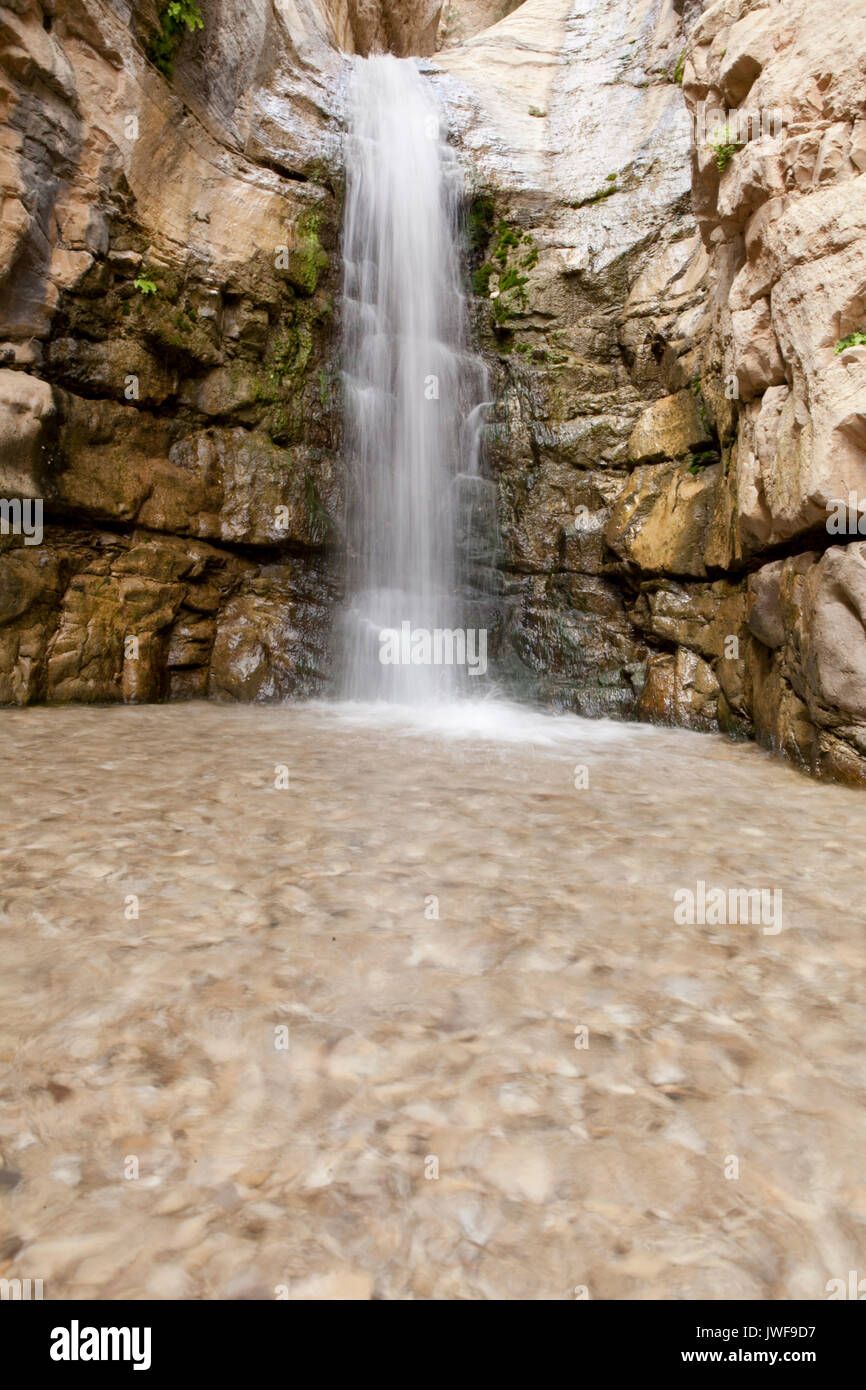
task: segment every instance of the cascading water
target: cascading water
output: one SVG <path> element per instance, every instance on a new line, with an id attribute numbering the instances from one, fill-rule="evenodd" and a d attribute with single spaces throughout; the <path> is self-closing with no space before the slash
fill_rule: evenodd
<path id="1" fill-rule="evenodd" d="M 414 61 L 379 56 L 358 61 L 352 78 L 346 155 L 347 195 L 344 236 L 343 362 L 349 493 L 347 512 L 347 601 L 343 621 L 343 694 L 350 699 L 413 703 L 445 699 L 479 686 L 468 671 L 481 671 L 481 629 L 466 627 L 466 570 L 484 560 L 469 515 L 485 511 L 486 491 L 477 471 L 487 378 L 482 362 L 468 353 L 458 231 L 462 178 L 452 150 L 441 140 L 438 109 Z"/>

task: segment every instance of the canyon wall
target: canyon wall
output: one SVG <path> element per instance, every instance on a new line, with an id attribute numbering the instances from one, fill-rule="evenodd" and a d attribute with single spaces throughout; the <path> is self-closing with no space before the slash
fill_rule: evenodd
<path id="1" fill-rule="evenodd" d="M 866 35 L 859 0 L 717 0 L 713 3 L 527 0 L 513 15 L 437 59 L 477 195 L 471 225 L 481 338 L 494 365 L 499 407 L 489 455 L 499 485 L 505 542 L 506 659 L 533 673 L 536 695 L 583 713 L 615 713 L 757 738 L 811 771 L 857 782 L 866 777 L 866 517 L 866 336 Z"/>
<path id="2" fill-rule="evenodd" d="M 441 86 L 476 193 L 469 216 L 480 340 L 492 364 L 497 403 L 487 450 L 499 486 L 506 613 L 502 663 L 518 688 L 528 683 L 535 697 L 583 714 L 633 716 L 640 708 L 652 646 L 629 610 L 640 589 L 636 566 L 612 547 L 606 530 L 643 457 L 665 452 L 691 459 L 710 442 L 690 387 L 698 371 L 700 334 L 706 329 L 706 258 L 691 209 L 688 115 L 675 74 L 685 40 L 680 16 L 660 1 L 636 5 L 627 0 L 528 0 L 501 23 L 437 58 L 447 75 Z M 706 480 L 687 475 L 680 485 L 689 498 L 702 496 Z M 690 536 L 678 536 L 678 553 L 689 548 Z M 670 438 L 651 438 L 664 427 Z"/>
<path id="3" fill-rule="evenodd" d="M 344 68 L 325 17 L 303 2 L 273 6 L 269 0 L 208 0 L 203 31 L 183 38 L 172 66 L 148 60 L 159 31 L 156 5 L 90 0 L 37 4 L 22 0 L 0 8 L 0 69 L 4 110 L 0 281 L 0 496 L 45 499 L 43 544 L 15 535 L 0 536 L 0 702 L 145 699 L 209 694 L 259 698 L 320 689 L 334 581 L 326 543 L 341 509 L 336 461 L 339 421 L 333 357 L 340 177 L 340 130 L 331 106 Z"/>
<path id="4" fill-rule="evenodd" d="M 697 23 L 684 72 L 684 94 L 695 117 L 711 108 L 770 114 L 775 128 L 757 138 L 741 117 L 731 136 L 728 163 L 703 142 L 693 153 L 694 207 L 710 260 L 710 329 L 703 355 L 702 386 L 722 447 L 724 464 L 703 551 L 708 565 L 749 572 L 741 587 L 748 637 L 743 648 L 743 699 L 756 735 L 806 767 L 850 780 L 863 780 L 866 745 L 866 523 L 858 524 L 866 506 L 866 26 L 860 0 L 797 0 L 760 4 L 716 0 Z M 737 390 L 733 402 L 726 399 L 725 383 Z"/>
<path id="5" fill-rule="evenodd" d="M 45 539 L 0 536 L 0 703 L 213 696 L 262 700 L 325 688 L 330 616 L 338 596 L 342 498 L 337 352 L 342 121 L 348 54 L 384 49 L 421 55 L 468 176 L 467 231 L 477 342 L 489 362 L 496 398 L 488 429 L 488 466 L 499 493 L 501 542 L 496 672 L 508 687 L 559 707 L 755 736 L 811 771 L 858 782 L 866 776 L 866 528 L 858 530 L 866 453 L 866 245 L 866 38 L 859 0 L 445 0 L 202 0 L 203 29 L 184 35 L 167 61 L 156 0 L 20 0 L 0 8 L 0 70 L 4 115 L 0 228 L 0 497 L 45 499 Z M 723 125 L 745 111 L 759 117 L 744 130 Z"/>

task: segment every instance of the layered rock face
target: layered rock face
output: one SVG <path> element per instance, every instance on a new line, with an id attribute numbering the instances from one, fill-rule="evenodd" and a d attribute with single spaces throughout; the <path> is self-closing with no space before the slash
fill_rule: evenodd
<path id="1" fill-rule="evenodd" d="M 391 52 L 400 57 L 411 55 L 428 55 L 435 51 L 442 9 L 442 0 L 324 0 L 323 8 L 331 20 L 336 40 L 344 52 L 365 55 L 377 52 Z"/>
<path id="2" fill-rule="evenodd" d="M 157 0 L 19 0 L 0 9 L 4 197 L 0 228 L 0 496 L 45 499 L 44 538 L 0 536 L 0 701 L 147 699 L 196 694 L 263 699 L 319 690 L 328 678 L 328 624 L 338 593 L 342 498 L 337 361 L 342 112 L 348 54 L 384 50 L 425 55 L 468 178 L 467 230 L 477 335 L 496 388 L 486 451 L 501 505 L 497 673 L 514 689 L 559 707 L 753 735 L 813 771 L 856 781 L 866 776 L 866 340 L 866 39 L 859 0 L 445 0 L 202 0 L 203 29 L 183 36 L 166 63 Z"/>
<path id="3" fill-rule="evenodd" d="M 340 509 L 333 334 L 339 212 L 339 126 L 330 108 L 343 66 L 324 15 L 304 5 L 274 7 L 266 0 L 209 0 L 203 31 L 186 38 L 161 72 L 148 58 L 161 31 L 156 5 L 73 0 L 57 5 L 21 0 L 0 10 L 0 69 L 4 106 L 2 219 L 0 227 L 0 494 L 44 500 L 44 537 L 38 546 L 11 523 L 0 538 L 0 701 L 149 699 L 205 693 L 264 698 L 319 688 L 334 581 L 324 551 Z"/>
<path id="4" fill-rule="evenodd" d="M 857 0 L 834 5 L 722 0 L 710 4 L 542 3 L 529 0 L 512 15 L 439 59 L 480 196 L 473 211 L 481 334 L 496 365 L 500 408 L 490 451 L 503 502 L 510 648 L 535 675 L 535 693 L 585 713 L 610 712 L 757 737 L 812 771 L 856 781 L 864 780 L 866 659 L 860 541 L 866 527 L 866 366 L 866 34 Z"/>
<path id="5" fill-rule="evenodd" d="M 144 700 L 197 695 L 276 699 L 320 690 L 328 677 L 328 631 L 336 595 L 341 512 L 336 310 L 342 178 L 342 97 L 350 52 L 432 52 L 441 15 L 440 0 L 201 0 L 202 27 L 171 34 L 161 0 L 18 0 L 0 8 L 0 82 L 3 96 L 2 211 L 0 218 L 0 496 L 15 503 L 37 497 L 44 505 L 41 545 L 10 511 L 0 536 L 0 702 Z"/>
<path id="6" fill-rule="evenodd" d="M 528 0 L 494 27 L 439 55 L 443 91 L 476 193 L 469 217 L 480 339 L 491 360 L 497 402 L 487 452 L 500 491 L 506 623 L 501 661 L 519 689 L 578 713 L 633 716 L 641 707 L 654 642 L 631 612 L 646 573 L 705 574 L 699 558 L 699 520 L 706 513 L 712 433 L 691 385 L 699 373 L 700 343 L 707 322 L 707 258 L 691 210 L 688 115 L 676 76 L 685 41 L 682 18 L 665 2 L 636 6 L 627 0 Z M 649 526 L 662 546 L 662 555 L 648 553 Z M 688 527 L 669 525 L 688 513 Z"/>
<path id="7" fill-rule="evenodd" d="M 712 109 L 729 112 L 727 134 L 695 143 L 693 161 L 694 207 L 710 258 L 710 326 L 703 357 L 703 391 L 722 446 L 723 466 L 704 554 L 709 565 L 752 570 L 744 589 L 749 640 L 742 655 L 746 707 L 758 736 L 811 769 L 859 781 L 864 778 L 866 663 L 864 536 L 866 507 L 866 30 L 859 0 L 827 4 L 797 0 L 763 4 L 718 2 L 707 7 L 695 28 L 684 72 L 684 92 L 699 130 L 712 124 Z"/>

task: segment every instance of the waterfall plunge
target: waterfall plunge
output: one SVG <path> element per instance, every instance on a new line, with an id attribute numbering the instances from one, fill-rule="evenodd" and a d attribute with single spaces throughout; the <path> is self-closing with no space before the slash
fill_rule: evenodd
<path id="1" fill-rule="evenodd" d="M 346 145 L 347 194 L 344 234 L 343 365 L 345 396 L 345 439 L 349 472 L 347 602 L 343 620 L 343 693 L 348 699 L 416 703 L 452 698 L 483 683 L 462 665 L 426 663 L 382 664 L 382 631 L 460 632 L 478 652 L 478 628 L 465 629 L 467 607 L 459 592 L 471 566 L 483 559 L 483 546 L 472 539 L 472 512 L 490 517 L 489 487 L 478 476 L 478 457 L 487 379 L 482 362 L 467 352 L 466 307 L 462 292 L 458 232 L 462 179 L 453 151 L 441 141 L 438 109 L 413 61 L 379 56 L 357 61 L 350 90 L 349 130 Z"/>

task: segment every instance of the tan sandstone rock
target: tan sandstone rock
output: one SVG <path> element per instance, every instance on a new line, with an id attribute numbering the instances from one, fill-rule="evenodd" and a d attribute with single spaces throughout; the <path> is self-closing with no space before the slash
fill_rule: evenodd
<path id="1" fill-rule="evenodd" d="M 617 554 L 646 571 L 700 577 L 706 574 L 704 551 L 720 479 L 720 465 L 711 466 L 694 473 L 677 464 L 642 465 L 631 475 L 615 506 L 605 532 L 606 541 Z"/>
<path id="2" fill-rule="evenodd" d="M 701 418 L 698 403 L 693 392 L 683 391 L 652 403 L 643 411 L 629 440 L 628 450 L 630 461 L 637 463 L 654 463 L 666 459 L 678 459 L 710 443 L 711 438 Z"/>

